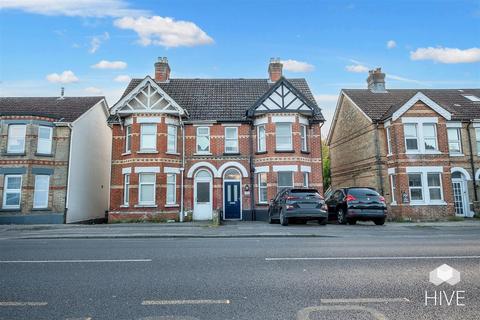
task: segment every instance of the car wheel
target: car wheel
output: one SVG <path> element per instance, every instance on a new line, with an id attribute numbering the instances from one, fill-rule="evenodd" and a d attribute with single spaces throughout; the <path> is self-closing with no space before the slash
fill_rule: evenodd
<path id="1" fill-rule="evenodd" d="M 375 219 L 374 222 L 376 225 L 384 225 L 385 221 L 385 218 L 377 218 L 379 219 Z"/>
<path id="2" fill-rule="evenodd" d="M 327 224 L 327 220 L 329 219 L 326 218 L 324 219 L 320 219 L 319 218 L 318 223 L 323 226 Z"/>
<path id="3" fill-rule="evenodd" d="M 280 222 L 282 226 L 288 226 L 288 218 L 285 217 L 283 210 L 282 210 L 280 214 Z"/>
<path id="4" fill-rule="evenodd" d="M 353 219 L 349 219 L 348 222 L 348 224 L 353 225 L 355 225 L 357 222 L 357 220 Z"/>
<path id="5" fill-rule="evenodd" d="M 337 214 L 337 220 L 339 224 L 345 224 L 347 223 L 346 212 L 344 209 L 340 209 Z"/>

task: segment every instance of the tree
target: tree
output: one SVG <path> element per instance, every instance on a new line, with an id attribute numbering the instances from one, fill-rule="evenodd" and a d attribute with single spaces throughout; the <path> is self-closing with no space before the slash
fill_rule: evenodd
<path id="1" fill-rule="evenodd" d="M 331 183 L 331 176 L 330 161 L 329 148 L 327 144 L 326 144 L 324 140 L 322 140 L 322 154 L 323 174 L 323 187 L 324 191 L 328 189 L 330 187 Z"/>

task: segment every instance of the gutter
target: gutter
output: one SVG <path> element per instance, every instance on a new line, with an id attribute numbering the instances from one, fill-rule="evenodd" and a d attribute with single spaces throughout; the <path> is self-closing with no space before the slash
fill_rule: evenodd
<path id="1" fill-rule="evenodd" d="M 380 193 L 383 197 L 384 193 L 383 178 L 382 173 L 380 159 L 381 161 L 380 153 L 379 138 L 378 134 L 379 128 L 379 124 L 378 122 L 374 122 L 376 127 L 375 134 L 375 148 L 376 156 L 375 154 L 376 167 L 378 182 L 380 186 Z"/>
<path id="2" fill-rule="evenodd" d="M 470 164 L 472 172 L 473 181 L 474 195 L 475 201 L 478 201 L 477 186 L 476 180 L 475 169 L 473 153 L 472 142 L 470 128 L 470 127 L 472 123 L 471 120 L 467 125 L 468 140 L 469 144 L 470 158 Z"/>

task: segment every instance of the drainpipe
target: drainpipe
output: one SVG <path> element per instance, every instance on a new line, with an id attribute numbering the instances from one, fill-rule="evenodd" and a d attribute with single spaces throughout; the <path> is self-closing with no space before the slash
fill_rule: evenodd
<path id="1" fill-rule="evenodd" d="M 181 130 L 182 138 L 182 160 L 180 172 L 181 176 L 181 183 L 180 212 L 180 216 L 179 218 L 180 222 L 184 222 L 184 179 L 185 159 L 185 131 L 184 124 L 182 120 L 180 113 L 179 116 L 179 121 Z"/>
<path id="2" fill-rule="evenodd" d="M 255 191 L 253 187 L 254 187 L 254 174 L 253 153 L 253 132 L 254 128 L 253 121 L 250 126 L 249 141 L 249 153 L 250 181 L 250 202 L 252 218 L 252 222 L 256 220 L 256 214 L 254 205 L 255 203 Z"/>
<path id="3" fill-rule="evenodd" d="M 470 128 L 472 122 L 469 122 L 467 126 L 467 132 L 469 145 L 470 157 L 470 164 L 472 172 L 473 181 L 474 195 L 475 201 L 478 201 L 477 187 L 476 180 L 473 151 Z"/>
<path id="4" fill-rule="evenodd" d="M 381 162 L 380 150 L 379 139 L 379 126 L 378 122 L 375 122 L 375 132 L 374 139 L 375 139 L 376 163 L 377 168 L 376 168 L 378 180 L 380 187 L 381 194 L 384 195 L 383 176 L 382 177 Z"/>

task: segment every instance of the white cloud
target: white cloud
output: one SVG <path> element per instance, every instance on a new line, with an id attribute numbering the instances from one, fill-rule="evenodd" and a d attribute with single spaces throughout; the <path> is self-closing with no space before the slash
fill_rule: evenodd
<path id="1" fill-rule="evenodd" d="M 193 22 L 180 20 L 176 21 L 172 18 L 168 17 L 153 16 L 151 17 L 124 17 L 114 21 L 115 26 L 122 29 L 130 29 L 136 32 L 139 37 L 139 43 L 144 46 L 153 45 L 158 45 L 166 47 L 172 47 L 204 45 L 214 43 L 213 39 L 209 36 Z"/>
<path id="2" fill-rule="evenodd" d="M 386 74 L 386 78 L 389 79 L 400 81 L 402 82 L 413 83 L 425 86 L 431 86 L 430 84 L 423 81 L 412 79 L 407 78 L 391 74 Z"/>
<path id="3" fill-rule="evenodd" d="M 130 76 L 126 75 L 119 75 L 113 79 L 115 80 L 113 81 L 120 82 L 129 82 L 131 80 Z"/>
<path id="4" fill-rule="evenodd" d="M 427 48 L 419 48 L 414 51 L 410 51 L 410 58 L 413 60 L 432 60 L 438 62 L 447 64 L 464 63 L 471 63 L 480 61 L 480 48 L 473 47 L 473 48 L 461 50 L 457 48 L 429 47 Z"/>
<path id="5" fill-rule="evenodd" d="M 282 60 L 281 63 L 282 63 L 285 70 L 293 72 L 309 72 L 313 71 L 315 67 L 312 65 L 308 63 L 290 59 L 286 60 Z"/>
<path id="6" fill-rule="evenodd" d="M 95 87 L 91 86 L 93 87 L 88 87 L 84 89 L 85 92 L 89 94 L 95 95 L 102 94 L 102 90 L 99 88 Z"/>
<path id="7" fill-rule="evenodd" d="M 390 49 L 394 48 L 398 45 L 397 44 L 394 40 L 389 40 L 386 45 L 387 45 L 387 48 Z"/>
<path id="8" fill-rule="evenodd" d="M 103 42 L 109 39 L 110 37 L 110 36 L 108 32 L 104 32 L 104 34 L 99 36 L 95 36 L 91 39 L 89 52 L 93 54 L 94 53 L 97 51 L 101 44 Z"/>
<path id="9" fill-rule="evenodd" d="M 92 68 L 97 69 L 124 69 L 127 67 L 127 63 L 122 61 L 112 61 L 102 60 L 96 64 L 91 66 Z"/>
<path id="10" fill-rule="evenodd" d="M 365 66 L 360 64 L 355 64 L 357 65 L 349 65 L 344 68 L 349 72 L 357 73 L 361 73 L 368 72 L 368 67 Z"/>
<path id="11" fill-rule="evenodd" d="M 103 0 L 101 1 L 95 0 L 13 0 L 2 0 L 0 3 L 0 9 L 9 9 L 20 10 L 31 13 L 53 16 L 68 16 L 91 17 L 104 17 L 108 16 L 112 17 L 135 16 L 148 15 L 148 11 L 134 9 L 130 8 L 127 2 L 123 0 Z"/>
<path id="12" fill-rule="evenodd" d="M 65 70 L 67 71 L 64 71 L 60 74 L 56 73 L 48 74 L 46 78 L 49 82 L 56 83 L 60 83 L 64 84 L 76 82 L 79 80 L 71 70 Z"/>

